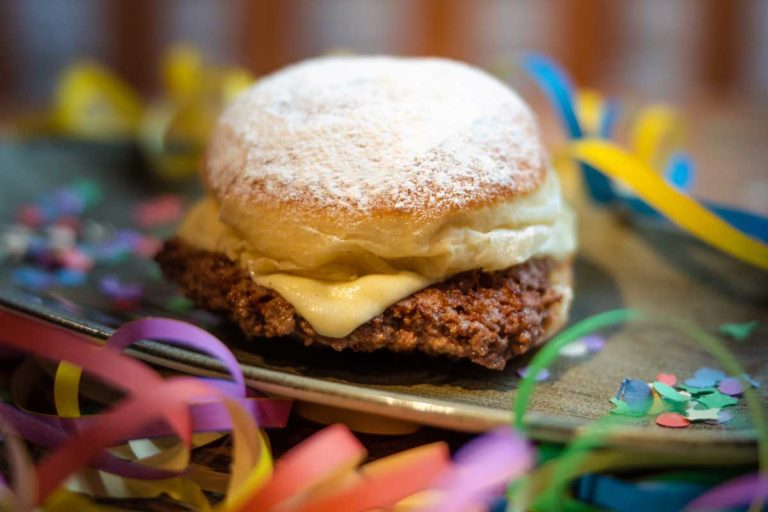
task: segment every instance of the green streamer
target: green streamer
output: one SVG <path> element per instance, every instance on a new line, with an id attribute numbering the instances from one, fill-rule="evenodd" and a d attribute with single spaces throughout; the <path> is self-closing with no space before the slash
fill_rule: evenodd
<path id="1" fill-rule="evenodd" d="M 510 510 L 527 510 L 533 505 L 533 510 L 563 510 L 566 499 L 565 492 L 570 482 L 578 475 L 590 471 L 640 467 L 653 467 L 670 463 L 659 459 L 658 455 L 637 453 L 629 460 L 618 451 L 610 452 L 599 449 L 613 432 L 622 425 L 615 416 L 607 415 L 592 423 L 585 432 L 571 441 L 559 458 L 546 464 L 531 475 L 519 480 L 511 485 L 508 491 Z M 647 321 L 680 330 L 696 341 L 718 360 L 726 372 L 732 375 L 744 375 L 745 371 L 733 355 L 718 339 L 699 327 L 685 320 L 667 317 L 651 318 L 640 310 L 620 309 L 598 314 L 583 320 L 554 337 L 532 360 L 527 375 L 521 382 L 513 409 L 513 423 L 519 430 L 525 430 L 525 414 L 536 386 L 534 376 L 557 360 L 562 347 L 600 329 L 627 322 Z M 760 403 L 759 397 L 745 379 L 741 378 L 744 390 L 744 395 L 751 418 L 758 434 L 758 462 L 761 473 L 768 469 L 768 421 Z M 761 500 L 755 500 L 749 510 L 759 510 L 762 505 Z M 541 478 L 547 478 L 547 485 L 542 485 Z M 683 456 L 688 463 L 692 462 Z"/>

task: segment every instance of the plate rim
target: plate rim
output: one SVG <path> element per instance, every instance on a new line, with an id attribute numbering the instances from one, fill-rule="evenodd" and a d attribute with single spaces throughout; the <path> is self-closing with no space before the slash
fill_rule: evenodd
<path id="1" fill-rule="evenodd" d="M 492 410 L 467 404 L 458 405 L 437 399 L 419 402 L 402 393 L 378 390 L 367 386 L 341 383 L 240 363 L 248 385 L 267 394 L 344 409 L 363 412 L 435 427 L 467 432 L 482 432 L 497 426 L 511 423 L 512 411 Z M 666 454 L 674 453 L 687 454 L 692 449 L 707 443 L 707 460 L 720 461 L 726 459 L 748 461 L 757 459 L 757 430 L 683 432 L 666 429 L 658 432 L 644 427 L 626 426 L 618 431 L 610 434 L 603 440 L 607 446 L 629 449 L 657 450 Z M 137 343 L 125 352 L 148 363 L 194 375 L 226 377 L 222 366 L 214 358 L 165 343 L 146 340 Z M 101 343 L 114 332 L 112 328 L 93 323 L 81 322 L 62 313 L 28 304 L 21 300 L 13 300 L 0 292 L 0 309 L 6 309 L 83 334 Z M 592 422 L 532 412 L 526 415 L 526 433 L 534 441 L 567 443 L 587 430 Z"/>

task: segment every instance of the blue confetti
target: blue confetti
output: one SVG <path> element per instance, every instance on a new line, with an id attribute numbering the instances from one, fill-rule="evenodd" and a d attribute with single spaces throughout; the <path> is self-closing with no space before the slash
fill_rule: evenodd
<path id="1" fill-rule="evenodd" d="M 702 367 L 694 373 L 694 377 L 685 381 L 685 384 L 689 386 L 703 388 L 716 386 L 721 381 L 727 377 L 725 373 L 719 370 L 706 367 Z"/>
<path id="2" fill-rule="evenodd" d="M 56 280 L 59 285 L 67 287 L 72 287 L 79 286 L 85 283 L 88 275 L 84 272 L 85 271 L 66 268 L 62 268 L 56 272 Z"/>
<path id="3" fill-rule="evenodd" d="M 21 267 L 13 271 L 12 278 L 15 284 L 34 290 L 41 290 L 50 286 L 53 282 L 52 276 L 48 273 L 32 267 Z"/>
<path id="4" fill-rule="evenodd" d="M 647 383 L 641 380 L 625 378 L 622 382 L 615 398 L 624 402 L 632 411 L 637 412 L 648 410 L 652 404 L 652 393 Z"/>

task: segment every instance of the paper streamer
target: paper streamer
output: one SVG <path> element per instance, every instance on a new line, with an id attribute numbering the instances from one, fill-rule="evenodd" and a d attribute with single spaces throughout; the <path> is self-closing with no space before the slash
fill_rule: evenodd
<path id="1" fill-rule="evenodd" d="M 534 483 L 538 473 L 539 489 L 530 489 L 531 479 L 509 488 L 509 497 L 522 509 L 527 509 L 535 501 L 539 506 L 533 508 L 559 509 L 568 481 L 581 472 L 603 470 L 620 467 L 641 467 L 645 465 L 672 464 L 667 460 L 660 459 L 655 453 L 645 461 L 642 453 L 633 454 L 630 458 L 625 453 L 621 460 L 597 467 L 598 453 L 593 450 L 603 445 L 613 431 L 622 425 L 616 417 L 606 416 L 593 424 L 581 435 L 569 444 L 567 449 L 554 461 L 547 465 L 546 485 L 541 483 L 543 468 L 534 473 Z M 634 310 L 615 310 L 602 313 L 581 321 L 557 335 L 536 354 L 530 364 L 530 373 L 521 382 L 514 407 L 514 421 L 520 428 L 524 428 L 524 415 L 536 384 L 533 375 L 546 368 L 556 360 L 562 347 L 596 330 L 626 322 L 647 321 L 663 325 L 682 332 L 694 339 L 716 358 L 726 372 L 732 375 L 743 375 L 745 371 L 728 349 L 716 338 L 704 330 L 686 321 L 662 316 L 650 317 L 645 313 Z M 758 433 L 758 456 L 760 468 L 768 469 L 768 421 L 758 395 L 747 385 L 744 390 L 750 416 Z M 756 492 L 757 500 L 752 504 L 755 510 L 761 506 L 760 493 Z M 691 459 L 686 456 L 678 459 L 691 463 Z"/>
<path id="2" fill-rule="evenodd" d="M 576 95 L 566 74 L 554 61 L 542 55 L 526 54 L 521 65 L 547 96 L 559 115 L 569 138 L 575 141 L 585 136 L 580 116 L 589 128 L 586 132 L 607 139 L 612 137 L 619 110 L 616 101 L 604 101 L 597 93 L 589 92 Z M 637 158 L 654 169 L 664 169 L 664 174 L 671 183 L 682 190 L 688 190 L 694 178 L 694 166 L 689 156 L 681 152 L 670 153 L 682 138 L 679 117 L 668 107 L 657 105 L 642 109 L 633 127 L 632 146 Z M 598 203 L 611 203 L 620 199 L 633 212 L 647 217 L 660 218 L 659 212 L 637 197 L 625 194 L 621 198 L 617 195 L 610 180 L 591 165 L 581 164 L 583 174 L 591 199 Z M 768 243 L 768 218 L 727 206 L 708 201 L 699 201 L 702 205 L 745 234 Z M 596 134 L 598 120 L 599 128 Z"/>
<path id="3" fill-rule="evenodd" d="M 686 510 L 696 511 L 705 510 L 721 510 L 730 509 L 741 506 L 750 505 L 750 510 L 761 510 L 761 504 L 768 501 L 768 472 L 745 475 L 731 480 L 704 493 L 687 505 Z"/>
<path id="4" fill-rule="evenodd" d="M 113 385 L 133 393 L 108 412 L 99 415 L 78 434 L 65 440 L 40 464 L 38 471 L 41 501 L 48 496 L 64 478 L 98 457 L 104 449 L 135 433 L 140 427 L 154 423 L 159 418 L 165 418 L 172 430 L 186 445 L 190 446 L 192 425 L 188 410 L 188 402 L 222 400 L 231 409 L 240 409 L 239 404 L 227 398 L 222 391 L 198 379 L 185 378 L 163 379 L 143 364 L 109 349 L 103 349 L 85 341 L 73 333 L 0 310 L 0 338 L 5 344 L 43 357 L 66 360 L 83 368 Z M 244 410 L 241 415 L 232 414 L 234 442 L 234 460 L 232 481 L 241 482 L 253 481 L 245 473 L 264 473 L 259 466 L 271 465 L 271 460 L 263 449 L 264 443 L 255 443 L 252 433 L 256 430 L 253 420 Z M 259 461 L 253 464 L 238 464 L 238 459 Z"/>
<path id="5" fill-rule="evenodd" d="M 637 195 L 662 213 L 680 227 L 714 247 L 732 256 L 764 270 L 768 270 L 768 245 L 745 235 L 703 207 L 698 202 L 669 185 L 641 160 L 612 143 L 597 139 L 589 139 L 571 143 L 570 152 L 573 157 L 630 186 Z"/>
<path id="6" fill-rule="evenodd" d="M 39 483 L 39 492 L 27 492 L 30 501 L 54 510 L 100 510 L 104 508 L 59 487 L 68 477 L 70 488 L 103 496 L 99 482 L 110 481 L 127 490 L 126 496 L 153 497 L 165 493 L 199 510 L 210 510 L 202 488 L 226 492 L 219 510 L 293 510 L 297 512 L 359 510 L 397 506 L 399 510 L 413 510 L 419 493 L 442 481 L 441 487 L 430 492 L 427 504 L 443 503 L 436 510 L 447 510 L 452 502 L 475 506 L 484 503 L 498 486 L 526 470 L 533 461 L 530 444 L 507 428 L 478 439 L 457 454 L 456 465 L 451 464 L 445 443 L 436 443 L 413 449 L 358 467 L 366 452 L 347 428 L 338 425 L 325 429 L 286 453 L 273 468 L 267 440 L 254 422 L 258 409 L 247 409 L 249 403 L 266 404 L 246 396 L 243 376 L 233 356 L 220 341 L 196 327 L 172 319 L 146 319 L 126 324 L 101 347 L 79 335 L 23 316 L 0 310 L 0 343 L 43 358 L 66 361 L 55 373 L 58 383 L 57 406 L 73 416 L 80 412 L 77 395 L 81 371 L 88 372 L 128 394 L 107 411 L 84 417 L 61 417 L 23 411 L 0 402 L 1 416 L 20 428 L 29 440 L 53 449 L 39 464 L 36 473 L 28 466 L 24 482 Z M 162 378 L 149 367 L 122 354 L 120 350 L 141 339 L 157 339 L 205 352 L 217 358 L 233 380 L 180 377 Z M 193 430 L 231 430 L 233 437 L 233 464 L 226 490 L 221 488 L 225 476 L 193 465 L 183 477 L 177 472 L 188 464 Z M 143 480 L 125 479 L 85 468 L 88 463 L 118 473 L 142 474 Z M 174 434 L 181 442 L 152 444 L 135 438 Z M 107 447 L 132 459 L 122 460 L 105 451 Z M 12 493 L 21 497 L 24 489 Z"/>
<path id="7" fill-rule="evenodd" d="M 567 76 L 551 59 L 539 54 L 529 53 L 523 57 L 522 66 L 548 97 L 560 116 L 570 138 L 579 139 L 584 135 L 574 107 L 574 95 L 573 88 Z M 588 166 L 582 166 L 583 173 L 588 186 L 588 190 L 591 198 L 598 203 L 608 203 L 613 201 L 615 197 L 610 181 L 604 176 Z M 612 129 L 616 117 L 605 121 L 602 132 Z M 611 116 L 616 116 L 616 111 L 612 108 L 608 111 Z"/>
<path id="8" fill-rule="evenodd" d="M 490 500 L 505 484 L 529 471 L 535 465 L 533 445 L 509 427 L 501 427 L 469 442 L 455 454 L 455 467 L 441 478 L 435 487 L 441 491 L 439 502 L 420 512 L 460 512 L 487 505 Z"/>

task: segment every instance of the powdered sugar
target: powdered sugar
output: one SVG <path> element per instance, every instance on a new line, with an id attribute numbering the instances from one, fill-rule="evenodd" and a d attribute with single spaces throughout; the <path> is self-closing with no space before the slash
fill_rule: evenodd
<path id="1" fill-rule="evenodd" d="M 329 57 L 303 62 L 263 79 L 240 97 L 223 115 L 218 130 L 230 130 L 245 143 L 245 168 L 209 162 L 208 179 L 220 198 L 258 193 L 259 200 L 364 213 L 377 209 L 411 212 L 430 210 L 435 213 L 500 196 L 528 193 L 540 184 L 544 171 L 543 154 L 533 116 L 517 95 L 490 75 L 463 64 L 441 59 L 414 59 L 383 57 Z"/>

